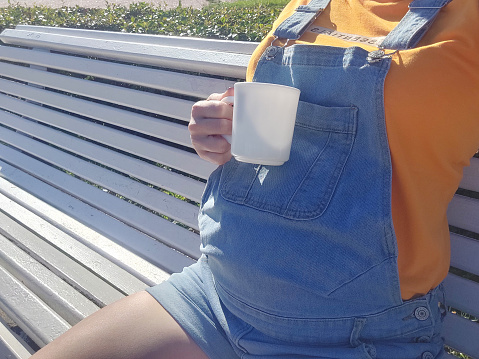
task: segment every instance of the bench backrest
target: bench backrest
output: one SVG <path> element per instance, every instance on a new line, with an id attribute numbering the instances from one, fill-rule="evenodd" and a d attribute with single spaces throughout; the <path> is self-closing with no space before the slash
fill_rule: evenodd
<path id="1" fill-rule="evenodd" d="M 187 129 L 192 104 L 214 92 L 222 92 L 238 80 L 243 80 L 250 55 L 257 44 L 248 43 L 25 26 L 3 31 L 0 41 L 13 46 L 0 46 L 0 215 L 0 227 L 8 227 L 9 218 L 18 218 L 23 213 L 19 203 L 44 220 L 62 228 L 76 240 L 103 256 L 113 266 L 117 266 L 127 273 L 97 269 L 98 265 L 77 248 L 69 252 L 66 238 L 49 244 L 97 272 L 115 289 L 112 294 L 98 285 L 89 290 L 92 300 L 99 306 L 107 304 L 118 297 L 163 280 L 172 272 L 178 271 L 199 257 L 199 241 L 197 221 L 198 205 L 207 177 L 215 167 L 200 159 L 192 150 Z M 447 277 L 449 306 L 479 318 L 479 284 L 475 280 L 479 274 L 479 245 L 477 241 L 479 230 L 479 159 L 474 158 L 461 186 L 465 189 L 452 203 L 448 214 L 454 230 L 452 237 L 454 273 Z M 479 326 L 475 322 L 456 315 L 449 315 L 445 332 L 448 345 L 479 358 Z M 51 340 L 63 327 L 55 321 L 50 336 L 44 334 L 44 329 L 30 322 L 28 316 L 18 317 L 12 307 L 16 295 L 2 289 L 0 296 L 0 308 L 13 318 L 40 346 Z M 19 248 L 27 247 L 17 236 L 2 229 L 1 233 Z M 0 250 L 0 267 L 13 268 L 6 260 L 13 255 Z M 36 229 L 25 213 L 25 225 L 44 239 L 40 226 Z M 69 308 L 63 317 L 71 325 L 87 314 L 87 310 L 68 320 Z M 86 226 L 74 225 L 62 217 L 63 212 Z M 57 312 L 63 312 L 57 303 L 51 303 Z M 104 237 L 87 232 L 90 227 Z M 36 245 L 30 252 L 39 251 L 40 245 Z M 37 205 L 33 197 L 44 201 Z M 468 231 L 459 233 L 457 227 Z"/>
<path id="2" fill-rule="evenodd" d="M 99 307 L 161 281 L 195 261 L 200 254 L 197 219 L 198 205 L 207 179 L 214 166 L 200 159 L 191 147 L 187 126 L 193 102 L 208 96 L 212 91 L 222 92 L 244 77 L 245 69 L 254 44 L 95 32 L 71 32 L 67 29 L 32 28 L 24 26 L 2 32 L 1 41 L 15 46 L 0 46 L 0 229 L 0 308 L 12 319 L 40 346 L 45 344 Z M 56 295 L 68 292 L 63 283 L 45 284 L 51 274 L 41 272 L 40 266 L 49 268 L 71 287 L 80 288 L 78 295 Z M 36 267 L 27 268 L 26 261 L 35 262 Z M 49 315 L 37 315 L 44 310 L 45 302 Z M 34 278 L 36 270 L 40 278 Z"/>

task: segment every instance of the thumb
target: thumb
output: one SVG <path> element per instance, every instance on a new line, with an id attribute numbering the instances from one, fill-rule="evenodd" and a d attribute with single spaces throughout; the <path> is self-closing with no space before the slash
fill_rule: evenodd
<path id="1" fill-rule="evenodd" d="M 207 99 L 209 101 L 214 100 L 221 101 L 223 98 L 231 96 L 234 96 L 234 87 L 230 87 L 223 93 L 214 93 L 210 95 Z"/>

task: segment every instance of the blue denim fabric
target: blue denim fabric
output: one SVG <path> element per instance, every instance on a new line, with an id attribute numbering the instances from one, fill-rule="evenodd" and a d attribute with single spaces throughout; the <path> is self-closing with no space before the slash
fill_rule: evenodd
<path id="1" fill-rule="evenodd" d="M 384 82 L 392 60 L 386 56 L 375 62 L 368 62 L 368 52 L 358 47 L 343 48 L 309 45 L 294 45 L 286 48 L 270 46 L 259 61 L 253 80 L 298 87 L 301 91 L 290 160 L 281 166 L 266 166 L 242 163 L 232 159 L 211 175 L 203 196 L 199 218 L 203 255 L 195 269 L 201 279 L 201 285 L 191 287 L 187 294 L 191 303 L 206 296 L 213 321 L 219 324 L 239 358 L 351 358 L 424 359 L 441 358 L 444 354 L 440 330 L 443 314 L 438 303 L 442 301 L 442 289 L 438 288 L 421 298 L 405 302 L 401 297 L 397 263 L 397 247 L 391 212 L 391 163 L 384 116 Z M 405 19 L 386 39 L 392 48 L 419 42 L 416 9 L 411 9 Z M 301 35 L 290 31 L 304 31 L 306 23 L 311 22 L 311 12 L 296 11 L 293 28 L 287 21 L 279 26 L 276 35 L 280 37 L 287 31 L 291 38 Z M 421 12 L 421 29 L 427 28 L 439 10 Z M 414 0 L 416 5 L 426 2 L 427 6 L 443 6 L 448 0 Z M 309 7 L 320 8 L 324 0 L 313 0 Z M 221 357 L 204 345 L 203 349 L 213 358 Z M 175 318 L 181 323 L 186 319 L 176 313 Z M 181 275 L 169 282 L 181 282 Z"/>
<path id="2" fill-rule="evenodd" d="M 320 14 L 329 4 L 330 0 L 312 0 L 306 5 L 302 5 L 297 8 L 295 12 L 282 23 L 280 28 L 282 33 L 276 32 L 275 34 L 278 38 L 290 39 L 297 40 L 301 35 L 307 28 Z"/>
<path id="3" fill-rule="evenodd" d="M 319 318 L 280 318 L 281 322 L 275 317 L 267 318 L 272 326 L 280 326 L 277 330 L 278 335 L 272 336 L 267 334 L 233 314 L 215 293 L 215 285 L 206 258 L 202 256 L 198 263 L 184 269 L 182 273 L 172 275 L 169 280 L 147 290 L 178 322 L 211 359 L 293 359 L 361 359 L 430 359 L 443 357 L 442 340 L 440 334 L 444 313 L 443 307 L 438 306 L 438 302 L 444 302 L 442 285 L 425 296 L 367 317 L 345 317 L 327 320 Z M 297 320 L 304 326 L 304 331 L 296 332 Z"/>
<path id="4" fill-rule="evenodd" d="M 390 49 L 409 49 L 415 46 L 427 31 L 437 15 L 442 8 L 453 0 L 415 0 L 410 3 L 408 12 L 401 21 L 403 24 L 399 23 L 397 27 L 390 32 L 386 38 L 381 44 L 382 47 Z"/>

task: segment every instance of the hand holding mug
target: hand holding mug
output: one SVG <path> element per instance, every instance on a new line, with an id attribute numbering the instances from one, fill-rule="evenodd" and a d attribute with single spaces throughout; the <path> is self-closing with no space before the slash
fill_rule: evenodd
<path id="1" fill-rule="evenodd" d="M 231 147 L 229 143 L 222 135 L 231 135 L 232 128 L 233 106 L 220 100 L 234 95 L 233 87 L 221 94 L 216 93 L 209 96 L 207 100 L 195 103 L 192 109 L 192 114 L 188 128 L 190 132 L 191 141 L 194 148 L 200 157 L 210 162 L 220 165 L 225 163 L 231 159 Z"/>
<path id="2" fill-rule="evenodd" d="M 201 157 L 216 164 L 224 164 L 233 156 L 239 161 L 257 164 L 270 165 L 282 165 L 289 157 L 300 91 L 292 87 L 267 83 L 245 82 L 235 84 L 234 90 L 229 88 L 224 94 L 212 94 L 207 101 L 200 101 L 193 106 L 192 115 L 189 127 L 193 146 Z"/>

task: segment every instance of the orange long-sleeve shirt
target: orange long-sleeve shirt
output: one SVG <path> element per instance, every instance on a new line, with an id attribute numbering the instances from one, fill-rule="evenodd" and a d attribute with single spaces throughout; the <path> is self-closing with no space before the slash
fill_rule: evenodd
<path id="1" fill-rule="evenodd" d="M 398 263 L 402 297 L 408 299 L 428 292 L 443 280 L 449 268 L 450 247 L 448 225 L 446 215 L 447 206 L 459 184 L 463 168 L 479 147 L 479 0 L 453 0 L 440 13 L 431 27 L 416 48 L 397 52 L 392 58 L 392 64 L 385 83 L 385 110 L 387 131 L 393 166 L 392 197 L 392 213 L 399 251 Z M 329 6 L 316 20 L 310 29 L 320 26 L 340 33 L 376 37 L 386 36 L 397 24 L 407 11 L 410 0 L 332 0 Z M 343 40 L 345 36 L 335 36 L 320 34 L 316 31 L 308 31 L 298 40 L 287 44 L 302 43 L 343 47 L 360 46 L 370 51 L 376 48 L 364 43 L 354 43 Z M 251 80 L 260 57 L 273 38 L 271 33 L 262 42 L 252 56 L 247 73 L 247 81 Z M 296 6 L 307 4 L 309 0 L 291 0 L 274 24 L 273 29 L 294 12 Z"/>

